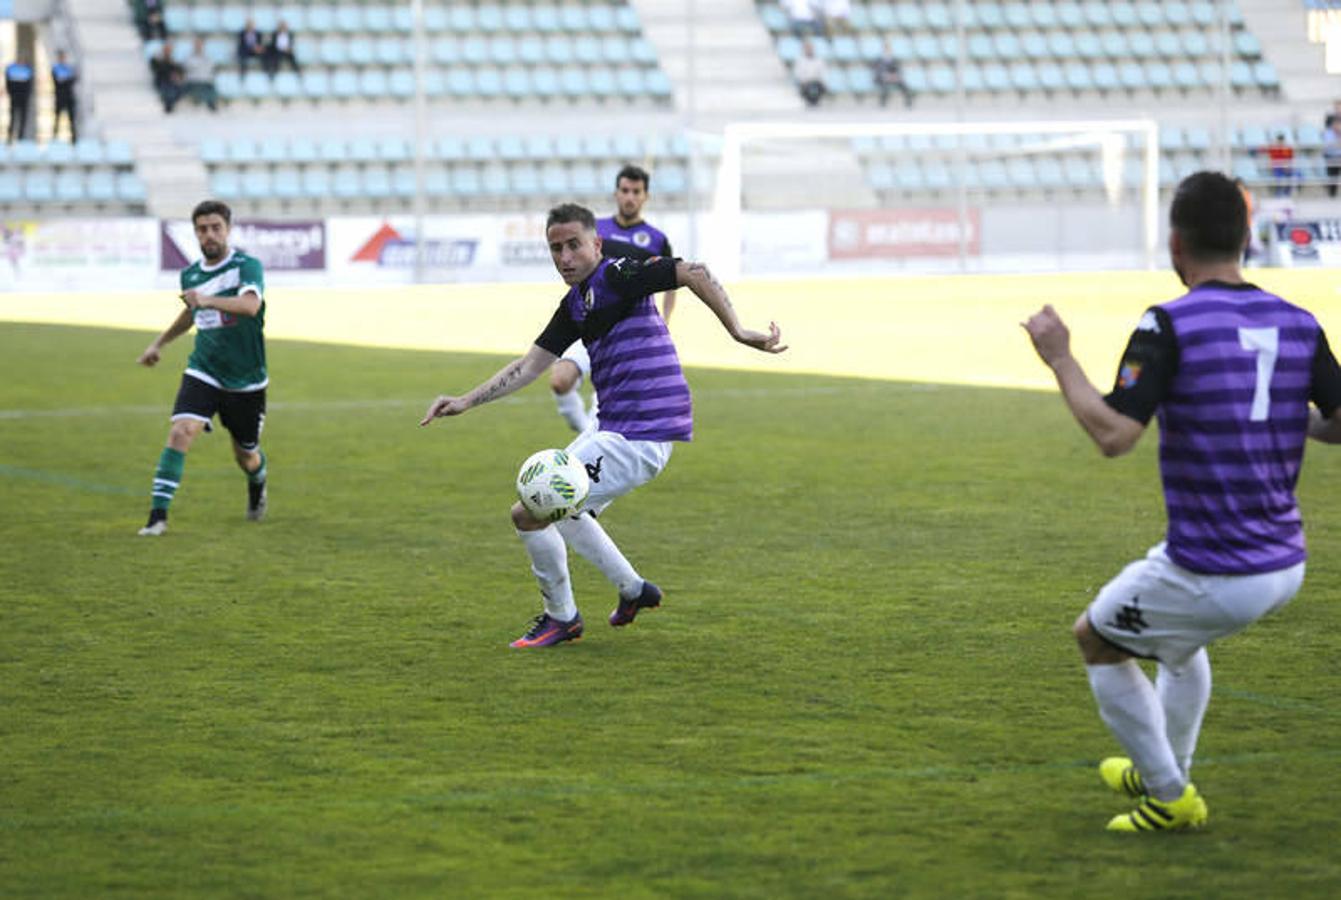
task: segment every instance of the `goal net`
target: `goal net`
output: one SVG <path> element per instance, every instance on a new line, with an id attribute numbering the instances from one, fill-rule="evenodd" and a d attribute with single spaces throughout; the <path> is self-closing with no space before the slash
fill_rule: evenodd
<path id="1" fill-rule="evenodd" d="M 733 123 L 725 126 L 711 212 L 702 228 L 716 266 L 727 278 L 816 271 L 882 274 L 891 271 L 953 271 L 990 272 L 1105 269 L 1151 267 L 1157 263 L 1161 167 L 1157 125 L 1150 120 L 946 123 Z M 1177 176 L 1168 163 L 1166 180 Z"/>

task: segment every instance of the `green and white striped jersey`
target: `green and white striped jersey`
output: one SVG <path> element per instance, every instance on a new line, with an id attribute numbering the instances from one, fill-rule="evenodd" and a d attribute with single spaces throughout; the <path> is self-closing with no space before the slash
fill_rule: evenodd
<path id="1" fill-rule="evenodd" d="M 235 249 L 219 264 L 208 268 L 201 259 L 181 272 L 180 281 L 182 292 L 192 289 L 212 297 L 234 297 L 248 290 L 256 291 L 262 302 L 256 316 L 251 317 L 226 313 L 216 309 L 196 309 L 193 320 L 197 331 L 194 349 L 187 363 L 186 374 L 225 390 L 242 392 L 260 390 L 268 384 L 263 330 L 265 309 L 263 268 L 259 260 Z"/>

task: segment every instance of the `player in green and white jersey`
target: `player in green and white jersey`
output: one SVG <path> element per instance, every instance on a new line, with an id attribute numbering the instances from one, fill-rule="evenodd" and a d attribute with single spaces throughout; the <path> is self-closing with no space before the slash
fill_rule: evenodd
<path id="1" fill-rule="evenodd" d="M 196 205 L 191 219 L 203 258 L 181 272 L 182 300 L 186 307 L 166 330 L 151 343 L 137 361 L 148 367 L 158 363 L 163 346 L 196 327 L 195 347 L 187 363 L 173 409 L 167 444 L 160 456 L 154 478 L 148 523 L 138 532 L 145 537 L 161 535 L 166 531 L 168 510 L 181 481 L 186 453 L 202 430 L 209 431 L 215 413 L 232 437 L 234 457 L 248 478 L 247 518 L 258 522 L 267 512 L 266 457 L 258 445 L 265 417 L 267 375 L 264 340 L 264 276 L 261 261 L 228 247 L 232 211 L 223 202 L 208 200 Z"/>

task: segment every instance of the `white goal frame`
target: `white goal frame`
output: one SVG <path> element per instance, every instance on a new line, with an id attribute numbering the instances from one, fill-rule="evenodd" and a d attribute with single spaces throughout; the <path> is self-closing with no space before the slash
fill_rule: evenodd
<path id="1" fill-rule="evenodd" d="M 1124 135 L 1133 134 L 1143 137 L 1143 178 L 1140 190 L 1142 210 L 1142 248 L 1147 269 L 1155 269 L 1159 225 L 1159 125 L 1154 119 L 1118 119 L 991 122 L 921 123 L 854 122 L 840 123 L 784 121 L 774 122 L 733 122 L 725 125 L 710 221 L 714 235 L 714 266 L 726 278 L 739 278 L 742 271 L 741 257 L 743 180 L 742 153 L 750 142 L 802 138 L 846 138 L 924 135 L 928 136 L 1026 134 L 1032 137 L 1055 134 L 1057 138 L 1013 151 L 1019 153 L 1094 147 L 1102 154 L 1105 183 L 1112 201 L 1121 189 L 1121 153 L 1125 146 Z M 961 214 L 965 208 L 965 192 L 962 184 L 957 190 Z M 999 151 L 1002 156 L 1012 151 Z"/>

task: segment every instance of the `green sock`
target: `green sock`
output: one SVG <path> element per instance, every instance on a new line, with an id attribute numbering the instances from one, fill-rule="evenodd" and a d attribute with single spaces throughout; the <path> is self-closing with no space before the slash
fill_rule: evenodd
<path id="1" fill-rule="evenodd" d="M 265 482 L 267 477 L 267 458 L 264 451 L 258 450 L 260 457 L 260 465 L 255 471 L 247 472 L 248 481 L 252 484 L 261 484 Z"/>
<path id="2" fill-rule="evenodd" d="M 170 447 L 165 447 L 160 456 L 154 478 L 152 492 L 152 508 L 166 511 L 170 505 L 181 481 L 184 467 L 185 454 Z"/>

